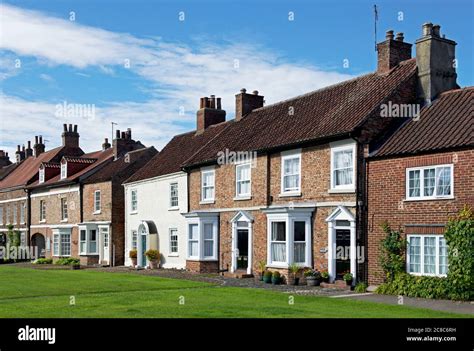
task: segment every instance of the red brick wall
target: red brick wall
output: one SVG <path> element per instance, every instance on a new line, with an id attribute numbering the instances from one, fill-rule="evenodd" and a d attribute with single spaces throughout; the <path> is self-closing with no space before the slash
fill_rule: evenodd
<path id="1" fill-rule="evenodd" d="M 379 264 L 379 247 L 381 239 L 385 236 L 380 227 L 382 221 L 388 221 L 393 229 L 401 229 L 405 232 L 410 231 L 421 234 L 429 232 L 433 233 L 441 230 L 436 228 L 428 230 L 422 225 L 433 224 L 446 224 L 449 217 L 456 213 L 466 204 L 474 205 L 474 150 L 449 152 L 407 157 L 376 160 L 371 160 L 368 165 L 369 182 L 368 191 L 368 256 L 369 284 L 380 284 L 383 280 L 383 272 Z M 454 199 L 414 201 L 405 201 L 405 189 L 406 168 L 452 163 L 454 168 Z M 421 224 L 421 227 L 406 227 L 407 224 Z"/>

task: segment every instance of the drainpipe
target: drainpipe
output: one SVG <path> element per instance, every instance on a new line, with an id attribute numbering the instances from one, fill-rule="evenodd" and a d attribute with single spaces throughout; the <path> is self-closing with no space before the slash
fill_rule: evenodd
<path id="1" fill-rule="evenodd" d="M 30 241 L 31 227 L 30 229 L 31 223 L 31 205 L 30 192 L 28 189 L 24 189 L 24 191 L 26 194 L 26 206 L 25 210 L 27 211 L 26 216 L 26 231 L 25 235 L 27 240 L 26 241 L 27 246 L 30 246 Z"/>

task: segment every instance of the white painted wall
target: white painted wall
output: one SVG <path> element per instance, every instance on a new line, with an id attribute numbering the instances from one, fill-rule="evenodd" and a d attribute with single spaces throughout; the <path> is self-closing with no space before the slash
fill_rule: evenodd
<path id="1" fill-rule="evenodd" d="M 125 265 L 131 266 L 131 260 L 128 256 L 131 249 L 132 241 L 132 230 L 137 230 L 143 221 L 153 221 L 157 227 L 158 235 L 158 249 L 161 254 L 161 267 L 166 268 L 173 268 L 184 269 L 186 264 L 186 219 L 180 214 L 187 212 L 187 174 L 182 172 L 172 174 L 144 180 L 133 183 L 125 184 L 125 191 Z M 179 208 L 170 210 L 170 183 L 178 182 L 178 188 Z M 176 228 L 178 231 L 178 255 L 170 254 L 170 228 Z M 131 189 L 137 189 L 138 201 L 138 209 L 136 213 L 131 213 Z M 138 231 L 138 245 L 140 245 L 140 234 Z"/>

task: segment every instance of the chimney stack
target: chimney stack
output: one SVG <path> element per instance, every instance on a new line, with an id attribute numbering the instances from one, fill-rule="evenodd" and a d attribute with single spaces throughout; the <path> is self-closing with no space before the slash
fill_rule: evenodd
<path id="1" fill-rule="evenodd" d="M 429 103 L 441 93 L 445 91 L 458 88 L 458 85 L 456 81 L 457 77 L 455 66 L 455 50 L 456 42 L 442 37 L 440 33 L 440 25 L 434 25 L 431 23 L 425 23 L 422 27 L 422 37 L 415 42 L 416 46 L 416 57 L 418 72 L 418 82 L 417 91 L 421 104 Z"/>
<path id="2" fill-rule="evenodd" d="M 377 44 L 378 60 L 377 72 L 380 74 L 386 73 L 396 66 L 401 62 L 407 60 L 411 58 L 411 50 L 412 44 L 406 43 L 404 41 L 404 37 L 403 33 L 397 33 L 394 40 L 394 35 L 393 30 L 388 30 L 386 33 L 386 40 L 382 42 Z"/>
<path id="3" fill-rule="evenodd" d="M 35 136 L 35 143 L 33 147 L 34 151 L 34 156 L 37 157 L 43 153 L 45 152 L 45 145 L 43 144 L 43 140 L 42 136 Z"/>
<path id="4" fill-rule="evenodd" d="M 102 145 L 102 150 L 104 151 L 110 148 L 111 146 L 112 145 L 108 142 L 108 138 L 106 138 L 105 137 L 104 142 Z"/>
<path id="5" fill-rule="evenodd" d="M 24 145 L 22 150 L 20 146 L 21 145 L 17 145 L 17 150 L 15 154 L 16 156 L 16 162 L 18 163 L 24 160 L 25 158 L 25 149 Z"/>
<path id="6" fill-rule="evenodd" d="M 75 148 L 79 148 L 79 135 L 77 131 L 77 125 L 68 124 L 70 125 L 64 124 L 63 126 L 62 141 L 62 145 L 66 147 Z"/>
<path id="7" fill-rule="evenodd" d="M 235 119 L 238 121 L 242 119 L 242 118 L 253 110 L 264 106 L 264 96 L 258 95 L 257 89 L 250 94 L 246 93 L 246 89 L 242 88 L 239 94 L 236 94 L 235 115 Z"/>
<path id="8" fill-rule="evenodd" d="M 11 163 L 11 161 L 9 159 L 8 152 L 3 151 L 5 150 L 0 150 L 0 168 L 6 166 L 10 165 Z"/>
<path id="9" fill-rule="evenodd" d="M 25 151 L 25 158 L 32 156 L 33 156 L 33 149 L 31 147 L 31 141 L 28 141 L 27 143 L 27 147 Z"/>
<path id="10" fill-rule="evenodd" d="M 204 131 L 207 128 L 212 125 L 220 123 L 225 121 L 226 111 L 221 109 L 221 98 L 216 98 L 215 95 L 211 95 L 210 98 L 204 97 L 200 99 L 200 108 L 197 112 L 197 131 L 200 132 Z"/>
<path id="11" fill-rule="evenodd" d="M 116 159 L 121 157 L 125 154 L 131 151 L 138 149 L 143 148 L 143 145 L 138 141 L 132 140 L 132 131 L 129 127 L 126 132 L 121 132 L 120 130 L 116 130 L 116 137 L 113 141 L 113 146 L 114 158 Z M 109 145 L 107 148 L 111 146 L 108 144 L 108 140 L 106 137 L 105 142 L 102 146 L 103 146 L 103 150 L 106 150 L 105 146 Z"/>

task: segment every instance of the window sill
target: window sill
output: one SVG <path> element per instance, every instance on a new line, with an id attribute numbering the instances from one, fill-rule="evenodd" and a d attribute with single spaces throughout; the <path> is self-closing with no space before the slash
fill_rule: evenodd
<path id="1" fill-rule="evenodd" d="M 170 207 L 169 206 L 168 211 L 179 211 L 179 207 Z"/>
<path id="2" fill-rule="evenodd" d="M 410 275 L 417 276 L 435 277 L 440 277 L 442 278 L 447 277 L 447 274 L 432 274 L 420 273 L 406 272 Z"/>
<path id="3" fill-rule="evenodd" d="M 266 265 L 267 268 L 283 269 L 287 269 L 289 268 L 289 264 L 285 263 L 281 263 L 277 264 L 278 263 L 274 263 Z"/>
<path id="4" fill-rule="evenodd" d="M 132 211 L 128 214 L 133 215 L 138 214 L 138 211 Z"/>
<path id="5" fill-rule="evenodd" d="M 40 220 L 39 223 L 46 223 L 46 220 Z"/>
<path id="6" fill-rule="evenodd" d="M 452 200 L 456 198 L 454 196 L 450 196 L 448 197 L 438 197 L 420 198 L 407 198 L 402 201 L 406 202 L 423 201 L 430 201 L 447 200 Z"/>
<path id="7" fill-rule="evenodd" d="M 240 201 L 251 200 L 252 198 L 252 196 L 250 195 L 246 196 L 237 196 L 232 199 L 235 201 Z"/>
<path id="8" fill-rule="evenodd" d="M 341 189 L 336 188 L 334 189 L 329 189 L 328 192 L 330 194 L 338 194 L 351 193 L 355 193 L 356 191 L 356 189 L 355 188 Z"/>
<path id="9" fill-rule="evenodd" d="M 101 214 L 101 213 L 100 209 L 99 211 L 96 211 L 92 213 L 95 215 Z"/>
<path id="10" fill-rule="evenodd" d="M 99 253 L 80 253 L 79 256 L 99 256 Z"/>
<path id="11" fill-rule="evenodd" d="M 166 256 L 171 257 L 179 257 L 179 254 L 175 253 L 176 254 L 171 253 Z"/>
<path id="12" fill-rule="evenodd" d="M 59 222 L 63 223 L 67 223 L 68 221 L 68 219 L 64 219 Z"/>
<path id="13" fill-rule="evenodd" d="M 280 198 L 285 197 L 301 197 L 302 195 L 300 191 L 296 191 L 298 192 L 288 192 L 280 193 L 279 196 Z"/>
<path id="14" fill-rule="evenodd" d="M 190 257 L 186 258 L 187 261 L 200 262 L 218 262 L 218 259 L 216 258 L 195 258 L 197 257 L 189 258 Z"/>
<path id="15" fill-rule="evenodd" d="M 215 202 L 215 200 L 213 199 L 211 200 L 202 200 L 198 203 L 201 204 L 214 204 Z"/>

